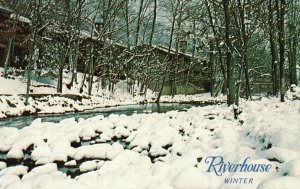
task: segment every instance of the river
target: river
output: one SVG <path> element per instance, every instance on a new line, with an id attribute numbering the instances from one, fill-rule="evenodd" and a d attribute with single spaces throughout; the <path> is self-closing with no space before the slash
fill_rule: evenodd
<path id="1" fill-rule="evenodd" d="M 61 114 L 51 114 L 41 115 L 43 114 L 24 116 L 16 117 L 12 117 L 0 120 L 0 127 L 11 127 L 22 128 L 31 124 L 35 119 L 40 118 L 42 119 L 42 122 L 58 122 L 64 119 L 75 117 L 76 121 L 80 118 L 86 119 L 92 117 L 99 115 L 109 116 L 111 114 L 119 114 L 131 115 L 137 113 L 137 114 L 142 113 L 152 113 L 154 112 L 163 113 L 174 110 L 184 111 L 194 106 L 205 106 L 215 104 L 211 102 L 207 102 L 205 103 L 190 104 L 176 103 L 163 103 L 159 104 L 153 103 L 141 105 L 127 105 L 110 107 L 93 109 L 94 110 L 89 110 L 81 112 L 72 112 Z"/>

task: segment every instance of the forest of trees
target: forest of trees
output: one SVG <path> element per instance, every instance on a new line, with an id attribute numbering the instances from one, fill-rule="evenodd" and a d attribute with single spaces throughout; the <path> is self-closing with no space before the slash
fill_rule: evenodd
<path id="1" fill-rule="evenodd" d="M 14 15 L 21 15 L 31 20 L 31 34 L 27 41 L 28 45 L 27 70 L 28 82 L 27 95 L 30 91 L 31 72 L 53 74 L 58 80 L 57 91 L 62 93 L 63 81 L 63 70 L 67 69 L 72 76 L 70 87 L 76 82 L 77 64 L 80 58 L 85 64 L 85 74 L 91 94 L 93 76 L 98 75 L 105 81 L 102 85 L 113 85 L 122 75 L 133 84 L 136 80 L 142 85 L 141 91 L 147 88 L 150 83 L 157 83 L 158 101 L 162 93 L 162 88 L 167 80 L 173 87 L 179 79 L 182 83 L 188 83 L 192 76 L 193 61 L 187 65 L 177 64 L 170 60 L 170 54 L 182 52 L 192 55 L 192 59 L 203 60 L 209 62 L 211 74 L 211 93 L 214 97 L 220 93 L 227 94 L 227 101 L 228 105 L 234 104 L 238 105 L 240 96 L 250 100 L 256 92 L 257 85 L 270 84 L 272 90 L 270 95 L 278 96 L 283 103 L 286 90 L 292 84 L 298 84 L 296 71 L 299 64 L 300 10 L 300 0 L 294 0 L 101 0 L 0 0 L 0 5 L 13 11 Z M 167 47 L 167 54 L 164 61 L 158 61 L 152 54 L 152 49 L 154 45 Z M 82 42 L 82 35 L 100 43 L 88 43 L 84 51 L 80 50 Z M 11 57 L 11 47 L 14 36 L 12 31 L 7 48 L 7 57 Z M 113 47 L 114 43 L 124 45 L 124 51 L 116 52 Z M 185 69 L 183 78 L 179 78 L 178 73 Z M 5 69 L 10 64 L 8 58 L 5 62 Z M 172 95 L 177 94 L 175 89 Z"/>

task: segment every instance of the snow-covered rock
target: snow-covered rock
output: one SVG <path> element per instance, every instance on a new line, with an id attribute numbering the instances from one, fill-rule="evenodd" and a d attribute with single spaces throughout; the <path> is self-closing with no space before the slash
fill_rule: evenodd
<path id="1" fill-rule="evenodd" d="M 0 174 L 0 188 L 62 188 L 66 187 L 81 188 L 96 188 L 100 186 L 105 189 L 124 188 L 160 188 L 164 189 L 173 188 L 202 188 L 219 189 L 242 188 L 251 189 L 258 188 L 262 189 L 277 188 L 297 188 L 299 184 L 300 146 L 298 141 L 300 137 L 299 123 L 300 109 L 300 101 L 288 101 L 282 104 L 276 99 L 269 99 L 264 98 L 260 101 L 242 101 L 240 107 L 242 111 L 238 119 L 234 119 L 232 108 L 225 105 L 218 105 L 192 108 L 185 112 L 171 111 L 166 113 L 136 114 L 129 116 L 121 115 L 99 116 L 87 119 L 69 119 L 56 123 L 44 122 L 37 120 L 29 126 L 22 129 L 4 127 L 0 128 L 0 150 L 10 157 L 24 158 L 23 150 L 32 147 L 31 157 L 38 166 L 27 173 L 27 167 L 12 169 L 11 164 L 3 165 Z M 227 172 L 222 176 L 218 176 L 213 172 L 207 172 L 209 165 L 204 161 L 207 157 L 212 155 L 224 157 L 224 163 L 242 163 L 246 157 L 250 157 L 249 164 L 270 164 L 272 168 L 267 172 Z M 250 177 L 254 180 L 253 184 L 224 184 L 224 177 L 233 178 Z M 67 167 L 75 168 L 79 172 L 74 179 L 58 170 L 57 166 L 54 162 L 58 162 Z M 93 140 L 92 144 L 88 141 L 82 141 L 86 137 Z M 15 175 L 24 175 L 21 180 Z"/>
<path id="2" fill-rule="evenodd" d="M 83 162 L 80 166 L 79 168 L 81 172 L 85 172 L 94 170 L 96 169 L 98 165 L 96 161 L 85 161 L 87 162 Z"/>

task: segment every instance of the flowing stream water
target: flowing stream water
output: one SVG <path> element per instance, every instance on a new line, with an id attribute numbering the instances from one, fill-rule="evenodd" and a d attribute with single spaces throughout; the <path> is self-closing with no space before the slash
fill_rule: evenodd
<path id="1" fill-rule="evenodd" d="M 40 118 L 42 119 L 42 122 L 58 122 L 64 119 L 73 117 L 77 120 L 81 118 L 86 119 L 94 116 L 101 115 L 106 117 L 112 114 L 123 114 L 128 115 L 144 113 L 153 113 L 155 112 L 162 113 L 174 110 L 181 111 L 186 111 L 190 108 L 194 106 L 204 106 L 211 105 L 216 103 L 208 102 L 203 103 L 192 104 L 172 103 L 165 103 L 157 104 L 153 103 L 142 105 L 129 105 L 109 107 L 103 108 L 99 108 L 92 110 L 81 112 L 76 112 L 61 114 L 34 115 L 17 117 L 13 117 L 1 120 L 0 121 L 0 127 L 15 127 L 19 129 L 30 125 L 35 119 Z M 35 162 L 31 157 L 31 153 L 33 149 L 33 144 L 26 150 L 24 150 L 24 157 L 21 159 L 11 159 L 7 157 L 7 152 L 0 152 L 0 162 L 6 162 L 8 167 L 14 166 L 21 165 L 27 166 L 29 171 L 38 166 Z M 65 173 L 73 178 L 83 173 L 79 169 L 80 164 L 81 166 L 82 161 L 77 161 L 77 166 L 65 166 L 63 162 L 56 162 L 60 171 Z M 76 145 L 80 146 L 87 145 L 92 145 L 92 141 L 86 141 L 82 140 Z M 118 142 L 122 144 L 125 143 L 118 139 L 118 141 L 113 140 L 108 142 Z M 155 160 L 151 156 L 151 160 Z"/>
<path id="2" fill-rule="evenodd" d="M 86 119 L 92 117 L 99 115 L 109 116 L 111 114 L 120 114 L 131 115 L 137 113 L 137 114 L 142 113 L 150 113 L 154 112 L 163 113 L 174 110 L 184 111 L 194 106 L 205 106 L 215 104 L 211 102 L 206 102 L 204 103 L 191 104 L 175 103 L 163 103 L 159 104 L 153 103 L 141 105 L 127 105 L 110 107 L 100 108 L 89 110 L 82 112 L 72 112 L 61 114 L 51 114 L 23 116 L 17 117 L 12 117 L 0 120 L 0 127 L 11 127 L 22 128 L 31 124 L 35 119 L 40 118 L 42 119 L 42 122 L 58 122 L 64 119 L 73 117 L 77 120 L 80 118 Z"/>

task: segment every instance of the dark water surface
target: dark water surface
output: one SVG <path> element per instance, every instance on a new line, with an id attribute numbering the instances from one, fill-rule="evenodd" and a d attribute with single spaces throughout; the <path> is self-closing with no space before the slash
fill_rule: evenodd
<path id="1" fill-rule="evenodd" d="M 102 108 L 98 108 L 93 110 L 89 110 L 82 112 L 73 112 L 61 114 L 34 115 L 17 117 L 13 117 L 0 120 L 0 127 L 6 126 L 7 127 L 11 127 L 22 128 L 31 124 L 35 119 L 40 118 L 42 119 L 42 122 L 58 122 L 64 119 L 73 117 L 77 120 L 80 118 L 86 119 L 92 117 L 99 115 L 103 115 L 106 117 L 112 114 L 119 114 L 131 115 L 135 113 L 139 114 L 142 113 L 150 113 L 154 112 L 163 113 L 174 110 L 183 111 L 188 109 L 194 106 L 205 106 L 215 104 L 211 102 L 207 103 L 188 104 L 176 103 L 163 103 L 159 104 L 153 103 L 142 105 L 127 105 L 110 107 Z"/>

